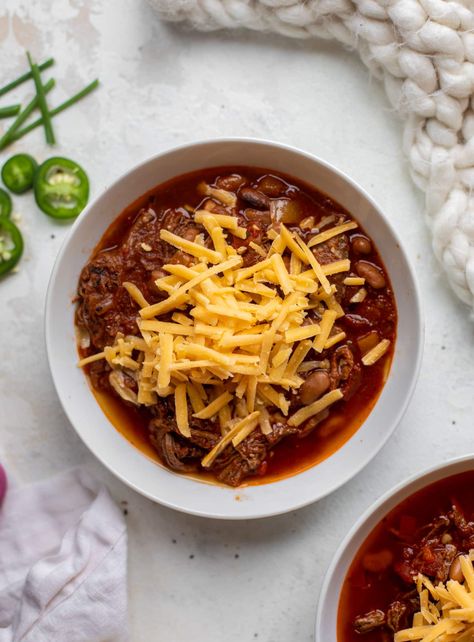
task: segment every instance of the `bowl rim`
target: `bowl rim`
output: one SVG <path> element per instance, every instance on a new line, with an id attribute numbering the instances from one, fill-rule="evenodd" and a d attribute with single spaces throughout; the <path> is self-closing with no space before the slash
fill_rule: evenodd
<path id="1" fill-rule="evenodd" d="M 64 412 L 77 435 L 95 457 L 116 477 L 142 495 L 169 508 L 198 516 L 219 519 L 257 519 L 275 516 L 305 507 L 327 496 L 342 486 L 366 467 L 382 448 L 398 426 L 413 396 L 419 377 L 424 347 L 425 325 L 422 303 L 415 270 L 397 233 L 389 219 L 375 200 L 366 190 L 347 174 L 322 158 L 292 145 L 257 137 L 216 137 L 195 140 L 169 147 L 146 158 L 135 164 L 102 189 L 87 205 L 74 222 L 63 242 L 55 260 L 48 284 L 45 300 L 44 317 L 44 332 L 47 358 L 54 386 Z M 71 242 L 78 228 L 96 206 L 97 202 L 108 192 L 114 190 L 123 181 L 132 174 L 140 171 L 150 164 L 169 155 L 193 148 L 217 145 L 237 144 L 249 144 L 272 148 L 277 152 L 281 150 L 295 154 L 326 169 L 348 185 L 365 199 L 388 229 L 407 268 L 411 281 L 414 309 L 414 318 L 417 322 L 413 329 L 417 339 L 415 353 L 410 354 L 411 368 L 411 379 L 403 401 L 392 416 L 390 430 L 385 430 L 382 436 L 369 444 L 356 464 L 338 475 L 323 491 L 315 492 L 313 497 L 292 502 L 290 506 L 285 505 L 277 509 L 261 510 L 257 513 L 232 515 L 217 511 L 194 509 L 158 497 L 154 494 L 143 489 L 109 463 L 104 455 L 98 454 L 90 441 L 77 429 L 60 391 L 53 366 L 53 337 L 50 331 L 51 325 L 53 292 L 59 270 Z M 294 475 L 260 486 L 281 484 L 290 479 L 304 475 L 306 469 Z M 366 419 L 348 441 L 352 439 L 362 427 Z M 328 460 L 339 451 L 335 451 Z"/>
<path id="2" fill-rule="evenodd" d="M 324 617 L 323 608 L 335 571 L 343 556 L 347 551 L 352 540 L 371 518 L 380 511 L 375 527 L 384 517 L 387 513 L 413 494 L 427 487 L 433 483 L 457 474 L 455 471 L 440 477 L 399 498 L 398 502 L 382 513 L 380 510 L 383 505 L 388 502 L 399 493 L 416 482 L 435 473 L 452 468 L 467 462 L 474 462 L 474 453 L 455 457 L 442 462 L 437 463 L 409 476 L 390 488 L 361 514 L 339 544 L 325 573 L 319 594 L 315 625 L 315 642 L 328 642 L 321 637 L 321 628 Z M 350 557 L 351 564 L 360 547 L 364 542 L 366 538 L 359 544 Z M 339 607 L 340 593 L 337 597 L 337 611 Z M 337 631 L 333 642 L 337 642 Z"/>

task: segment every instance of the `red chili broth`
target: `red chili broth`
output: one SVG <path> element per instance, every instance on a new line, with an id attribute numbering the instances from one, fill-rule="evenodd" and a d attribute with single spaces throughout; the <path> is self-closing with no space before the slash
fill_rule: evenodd
<path id="1" fill-rule="evenodd" d="M 244 485 L 268 483 L 297 474 L 325 460 L 344 445 L 358 430 L 370 413 L 376 403 L 388 376 L 393 356 L 396 334 L 395 328 L 391 347 L 380 361 L 364 370 L 363 383 L 351 399 L 333 407 L 329 416 L 307 437 L 299 439 L 295 436 L 287 437 L 271 450 L 268 465 L 263 475 L 247 479 Z M 111 224 L 94 250 L 92 256 L 109 249 L 120 243 L 142 208 L 153 205 L 155 198 L 160 207 L 173 207 L 178 203 L 185 204 L 196 200 L 196 185 L 202 181 L 214 182 L 215 176 L 238 172 L 254 180 L 261 175 L 271 173 L 268 169 L 233 166 L 206 169 L 180 176 L 149 191 L 126 208 Z M 131 443 L 151 459 L 161 463 L 158 455 L 150 443 L 147 434 L 148 415 L 145 411 L 128 406 L 111 393 L 97 390 L 90 387 L 105 414 L 116 428 Z M 344 213 L 356 220 L 353 214 L 321 192 L 310 186 L 279 171 L 276 175 L 305 192 L 302 196 L 304 213 L 302 218 L 320 208 L 322 216 L 332 213 Z M 370 256 L 362 258 L 372 261 L 383 267 L 390 290 L 389 276 L 372 240 L 373 250 Z M 212 473 L 201 472 L 189 475 L 195 478 L 218 483 Z M 359 224 L 354 234 L 367 234 Z M 183 179 L 186 183 L 183 189 Z"/>

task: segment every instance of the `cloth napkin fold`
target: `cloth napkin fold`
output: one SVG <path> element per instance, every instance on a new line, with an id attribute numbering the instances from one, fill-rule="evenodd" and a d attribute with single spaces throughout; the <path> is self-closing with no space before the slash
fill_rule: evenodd
<path id="1" fill-rule="evenodd" d="M 126 573 L 127 541 L 126 525 L 122 513 L 112 500 L 107 490 L 82 469 L 75 469 L 56 477 L 27 487 L 9 490 L 0 509 L 0 642 L 128 642 Z"/>

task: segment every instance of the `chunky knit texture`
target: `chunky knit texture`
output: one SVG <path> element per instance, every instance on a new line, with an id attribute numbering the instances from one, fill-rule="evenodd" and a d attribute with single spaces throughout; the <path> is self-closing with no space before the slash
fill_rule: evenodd
<path id="1" fill-rule="evenodd" d="M 433 249 L 445 270 L 453 290 L 471 309 L 474 318 L 474 154 L 474 0 L 153 0 L 148 0 L 162 18 L 173 21 L 186 21 L 200 30 L 244 27 L 255 30 L 270 31 L 296 38 L 318 37 L 337 40 L 349 47 L 358 50 L 362 60 L 372 73 L 383 82 L 391 104 L 404 118 L 404 150 L 409 158 L 413 180 L 425 193 L 427 221 L 433 233 Z"/>

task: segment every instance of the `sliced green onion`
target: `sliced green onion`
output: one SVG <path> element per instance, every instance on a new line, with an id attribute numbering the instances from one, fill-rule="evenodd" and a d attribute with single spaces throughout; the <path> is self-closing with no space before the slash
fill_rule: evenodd
<path id="1" fill-rule="evenodd" d="M 51 145 L 55 145 L 55 139 L 44 90 L 38 66 L 34 63 L 29 52 L 27 52 L 27 56 L 30 66 L 32 75 L 36 89 L 38 101 L 38 105 L 42 115 L 43 123 L 45 134 L 46 142 Z"/>
<path id="2" fill-rule="evenodd" d="M 76 94 L 49 112 L 50 117 L 54 117 L 86 96 L 99 86 L 99 79 L 96 79 Z M 22 129 L 17 129 L 10 138 L 9 143 L 17 140 L 39 126 L 43 125 L 43 120 L 41 117 Z M 0 141 L 0 149 L 2 149 L 1 139 Z"/>
<path id="3" fill-rule="evenodd" d="M 24 82 L 32 78 L 32 73 L 29 71 L 8 84 L 1 88 L 0 89 L 0 96 L 1 96 L 13 89 Z M 43 63 L 37 66 L 40 71 L 43 71 L 50 67 L 54 64 L 54 59 L 50 58 Z"/>
<path id="4" fill-rule="evenodd" d="M 16 116 L 21 110 L 21 106 L 20 104 L 16 104 L 14 105 L 7 106 L 3 107 L 0 107 L 0 118 L 7 118 L 12 116 Z"/>
<path id="5" fill-rule="evenodd" d="M 16 131 L 26 120 L 38 105 L 38 96 L 35 96 L 25 108 L 17 117 L 10 127 L 0 139 L 0 151 L 6 147 L 14 140 L 17 140 L 13 136 Z M 50 79 L 44 86 L 44 93 L 46 94 L 53 88 L 55 83 L 54 79 Z"/>

